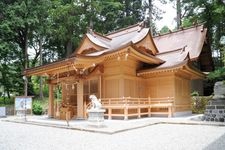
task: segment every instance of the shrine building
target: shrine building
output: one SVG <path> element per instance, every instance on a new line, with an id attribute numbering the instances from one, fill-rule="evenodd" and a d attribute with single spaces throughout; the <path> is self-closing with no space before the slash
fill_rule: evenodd
<path id="1" fill-rule="evenodd" d="M 172 117 L 191 113 L 191 93 L 194 89 L 202 93 L 202 81 L 206 75 L 202 72 L 210 72 L 213 68 L 210 46 L 207 40 L 207 29 L 202 25 L 198 25 L 188 28 L 153 37 L 151 36 L 150 29 L 145 27 L 141 23 L 104 35 L 89 30 L 83 37 L 78 47 L 70 57 L 38 67 L 30 68 L 24 71 L 25 76 L 46 76 L 48 79 L 49 91 L 48 116 L 60 119 L 66 119 L 66 114 L 69 119 L 80 119 L 88 117 L 86 111 L 90 104 L 89 95 L 94 94 L 100 99 L 104 109 L 106 108 L 105 117 L 109 119 L 125 119 L 156 116 L 165 116 Z M 61 89 L 61 96 L 60 100 L 56 100 L 55 91 Z"/>

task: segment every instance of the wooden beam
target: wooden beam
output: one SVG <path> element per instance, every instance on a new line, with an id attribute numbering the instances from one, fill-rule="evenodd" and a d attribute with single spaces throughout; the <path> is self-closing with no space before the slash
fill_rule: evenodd
<path id="1" fill-rule="evenodd" d="M 48 112 L 48 117 L 51 118 L 54 116 L 54 85 L 53 84 L 49 84 L 49 97 Z"/>
<path id="2" fill-rule="evenodd" d="M 83 80 L 80 80 L 78 84 L 77 85 L 77 119 L 83 119 L 84 117 L 84 108 L 83 93 Z"/>

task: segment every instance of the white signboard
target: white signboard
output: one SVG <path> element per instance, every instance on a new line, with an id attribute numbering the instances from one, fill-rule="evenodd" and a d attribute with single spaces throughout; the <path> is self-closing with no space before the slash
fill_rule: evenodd
<path id="1" fill-rule="evenodd" d="M 221 45 L 225 45 L 225 36 L 222 36 L 220 39 L 220 43 Z"/>
<path id="2" fill-rule="evenodd" d="M 0 107 L 0 117 L 5 117 L 6 115 L 6 108 L 4 107 Z"/>
<path id="3" fill-rule="evenodd" d="M 16 111 L 19 110 L 32 109 L 32 97 L 16 97 L 15 100 L 15 109 Z"/>

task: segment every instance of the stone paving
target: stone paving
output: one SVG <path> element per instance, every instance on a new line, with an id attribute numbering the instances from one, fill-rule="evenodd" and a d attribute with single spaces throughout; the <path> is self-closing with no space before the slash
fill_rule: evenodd
<path id="1" fill-rule="evenodd" d="M 200 149 L 209 150 L 224 150 L 225 144 L 225 128 L 224 124 L 209 124 L 201 125 L 192 119 L 199 119 L 189 117 L 177 118 L 145 118 L 141 119 L 124 121 L 122 120 L 117 120 L 105 121 L 106 127 L 101 129 L 101 131 L 108 131 L 111 129 L 118 132 L 113 133 L 103 132 L 105 134 L 82 131 L 77 130 L 79 129 L 69 130 L 67 129 L 67 125 L 65 121 L 59 121 L 52 119 L 48 119 L 45 117 L 28 117 L 28 120 L 24 125 L 22 120 L 14 117 L 0 119 L 0 150 L 74 150 L 125 150 L 123 149 L 132 150 L 202 150 Z M 69 129 L 84 125 L 89 129 L 85 121 L 75 121 L 70 121 L 70 125 Z M 35 123 L 37 120 L 41 125 L 32 125 L 28 123 Z M 137 125 L 144 125 L 141 127 L 131 130 L 131 127 L 137 127 Z M 168 121 L 163 123 L 155 124 L 154 121 L 163 122 L 163 120 Z M 52 124 L 53 127 L 46 127 L 45 124 Z M 127 130 L 120 131 L 125 128 Z M 154 123 L 148 126 L 149 123 Z M 198 125 L 194 125 L 195 122 Z M 21 123 L 14 123 L 19 122 Z"/>
<path id="2" fill-rule="evenodd" d="M 225 122 L 215 122 L 201 121 L 201 119 L 202 115 L 193 115 L 191 116 L 187 116 L 170 118 L 156 117 L 145 118 L 128 120 L 105 120 L 103 126 L 99 127 L 89 125 L 87 121 L 85 120 L 71 120 L 69 123 L 65 122 L 67 121 L 48 118 L 47 116 L 27 116 L 26 120 L 22 117 L 9 117 L 1 120 L 5 121 L 27 124 L 30 124 L 42 126 L 47 126 L 52 127 L 63 128 L 68 129 L 85 131 L 102 133 L 107 134 L 113 134 L 130 130 L 158 124 L 178 124 L 195 125 L 199 125 L 220 126 L 225 126 Z"/>

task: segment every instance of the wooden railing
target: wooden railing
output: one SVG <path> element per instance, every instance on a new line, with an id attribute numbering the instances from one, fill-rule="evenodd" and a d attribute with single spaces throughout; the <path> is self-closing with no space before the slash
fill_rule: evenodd
<path id="1" fill-rule="evenodd" d="M 172 117 L 173 113 L 173 107 L 174 99 L 173 97 L 155 98 L 136 98 L 126 97 L 122 97 L 120 98 L 102 98 L 101 101 L 103 108 L 107 109 L 107 113 L 105 115 L 109 118 L 107 119 L 112 119 L 112 117 L 117 116 L 124 117 L 124 119 L 128 119 L 129 116 L 137 116 L 139 119 L 142 115 L 146 115 L 150 116 L 153 114 L 166 114 L 169 116 L 167 117 Z M 165 108 L 168 110 L 165 112 L 157 112 L 152 111 L 152 108 Z M 117 113 L 115 110 L 123 110 L 123 113 Z M 134 110 L 133 112 L 129 112 L 129 110 Z"/>
<path id="2" fill-rule="evenodd" d="M 103 106 L 112 105 L 122 105 L 126 106 L 133 105 L 148 105 L 150 103 L 150 99 L 148 98 L 135 98 L 127 97 L 123 97 L 121 98 L 105 98 L 101 99 L 101 102 Z"/>

